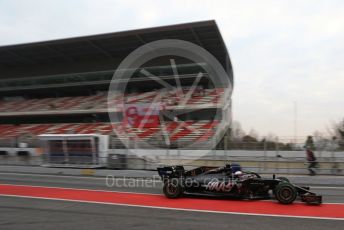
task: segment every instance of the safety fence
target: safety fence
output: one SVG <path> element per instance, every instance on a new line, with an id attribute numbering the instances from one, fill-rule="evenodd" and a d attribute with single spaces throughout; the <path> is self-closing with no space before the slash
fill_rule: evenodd
<path id="1" fill-rule="evenodd" d="M 210 156 L 197 157 L 187 156 L 170 156 L 166 157 L 165 155 L 152 157 L 142 156 L 140 157 L 132 155 L 118 154 L 110 154 L 105 158 L 96 158 L 88 156 L 58 156 L 51 157 L 43 155 L 41 156 L 29 156 L 25 155 L 19 156 L 0 156 L 0 165 L 42 166 L 53 167 L 95 168 L 126 169 L 155 170 L 158 166 L 167 165 L 183 165 L 187 167 L 210 166 L 220 167 L 228 163 L 236 163 L 241 165 L 244 170 L 249 171 L 254 171 L 260 173 L 300 174 L 308 174 L 308 164 L 303 158 L 297 157 L 290 158 L 270 157 L 257 157 L 253 158 L 249 156 L 216 156 L 218 157 Z M 325 175 L 344 175 L 344 158 L 334 158 L 324 157 L 318 159 L 318 164 L 315 169 L 318 174 Z"/>
<path id="2" fill-rule="evenodd" d="M 252 141 L 228 140 L 224 143 L 220 142 L 217 147 L 218 150 L 250 150 L 273 151 L 300 151 L 304 149 L 306 137 L 298 137 L 296 140 L 291 137 L 277 137 L 274 139 L 268 140 Z M 32 136 L 14 137 L 7 137 L 9 138 L 0 137 L 0 148 L 14 148 L 18 147 L 23 146 L 30 148 L 37 148 L 42 146 L 42 142 L 37 136 L 31 135 Z M 318 151 L 344 151 L 344 140 L 339 139 L 333 142 L 329 136 L 326 140 L 319 141 L 314 144 L 314 148 Z M 144 148 L 144 146 L 139 146 L 135 141 L 131 141 L 124 145 L 122 141 L 118 136 L 114 135 L 109 135 L 109 149 L 136 148 Z M 164 140 L 158 140 L 150 139 L 149 142 L 149 147 L 162 148 L 166 148 L 166 144 Z M 178 146 L 185 146 L 185 142 L 181 141 L 175 141 L 175 145 L 170 146 L 171 149 L 178 149 Z M 207 149 L 210 147 L 206 145 L 202 146 L 200 142 L 199 149 Z"/>

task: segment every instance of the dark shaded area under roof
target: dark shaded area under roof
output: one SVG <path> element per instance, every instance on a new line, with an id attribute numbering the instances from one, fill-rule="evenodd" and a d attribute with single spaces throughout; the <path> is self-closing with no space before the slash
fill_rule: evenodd
<path id="1" fill-rule="evenodd" d="M 131 52 L 143 44 L 160 39 L 179 39 L 189 41 L 199 45 L 207 50 L 217 58 L 227 71 L 230 77 L 233 78 L 232 69 L 227 49 L 215 21 L 205 21 L 166 26 L 96 35 L 63 39 L 23 44 L 4 46 L 0 47 L 0 79 L 2 79 L 59 74 L 108 70 L 115 69 L 118 64 Z"/>

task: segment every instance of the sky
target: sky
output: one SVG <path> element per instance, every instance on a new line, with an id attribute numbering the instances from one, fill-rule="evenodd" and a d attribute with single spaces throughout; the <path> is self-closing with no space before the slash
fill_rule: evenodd
<path id="1" fill-rule="evenodd" d="M 253 129 L 262 136 L 274 134 L 286 139 L 294 136 L 294 121 L 296 116 L 297 136 L 311 135 L 316 130 L 326 133 L 331 124 L 344 119 L 344 1 L 338 0 L 258 0 L 247 0 L 175 1 L 85 0 L 0 0 L 0 46 L 4 45 L 95 34 L 214 19 L 217 23 L 227 46 L 233 67 L 235 82 L 233 97 L 233 119 L 240 122 L 245 131 Z M 297 112 L 295 117 L 295 106 Z"/>

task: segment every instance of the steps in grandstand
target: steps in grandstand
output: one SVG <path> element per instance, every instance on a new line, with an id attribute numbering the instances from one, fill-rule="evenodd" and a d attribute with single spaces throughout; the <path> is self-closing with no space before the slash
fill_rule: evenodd
<path id="1" fill-rule="evenodd" d="M 2 100 L 0 98 L 0 117 L 3 113 L 6 114 L 13 112 L 24 112 L 29 115 L 31 111 L 37 112 L 38 111 L 51 111 L 64 110 L 68 111 L 79 110 L 89 110 L 104 109 L 108 108 L 108 102 L 107 93 L 104 92 L 99 94 L 90 96 L 65 97 L 37 99 L 30 99 Z M 112 100 L 111 98 L 109 103 L 117 104 L 123 102 L 123 100 L 128 104 L 138 104 L 151 103 L 153 99 L 159 96 L 160 100 L 156 102 L 171 106 L 178 106 L 181 100 L 176 93 L 171 94 L 170 92 L 160 91 L 152 91 L 154 92 L 136 93 L 126 95 L 124 100 L 122 96 L 114 95 Z M 212 106 L 218 103 L 223 95 L 223 89 L 203 89 L 202 92 L 195 91 L 185 105 L 205 105 Z"/>
<path id="2" fill-rule="evenodd" d="M 161 126 L 148 128 L 144 128 L 122 127 L 121 124 L 113 125 L 109 123 L 80 123 L 76 124 L 28 124 L 16 125 L 0 124 L 0 128 L 1 138 L 12 138 L 26 136 L 33 137 L 42 134 L 87 134 L 96 133 L 115 136 L 117 139 L 124 142 L 130 140 L 134 141 L 137 140 L 149 142 L 155 142 L 159 141 L 164 142 Z M 196 121 L 178 122 L 172 121 L 170 122 L 166 122 L 166 127 L 167 135 L 171 142 L 179 142 L 179 143 L 191 141 L 205 141 L 211 138 L 211 135 L 217 123 L 216 121 Z M 115 128 L 117 132 L 114 132 L 113 128 Z M 159 138 L 153 137 L 155 136 L 159 136 Z"/>

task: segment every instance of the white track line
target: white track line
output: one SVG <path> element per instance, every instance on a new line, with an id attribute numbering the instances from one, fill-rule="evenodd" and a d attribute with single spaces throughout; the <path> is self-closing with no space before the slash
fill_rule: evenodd
<path id="1" fill-rule="evenodd" d="M 153 206 L 137 205 L 128 204 L 116 203 L 104 202 L 90 201 L 86 201 L 70 199 L 52 198 L 37 197 L 27 196 L 12 195 L 0 194 L 0 196 L 12 197 L 21 198 L 40 199 L 45 200 L 62 201 L 66 201 L 84 203 L 100 204 L 111 205 L 121 206 L 134 207 L 144 208 L 161 209 L 166 210 L 183 211 L 194 212 L 211 213 L 226 214 L 241 215 L 256 216 L 273 217 L 294 218 L 308 219 L 323 220 L 336 220 L 343 221 L 344 219 L 344 218 L 319 217 L 303 216 L 283 215 L 265 214 L 247 213 L 239 212 L 235 212 L 213 211 L 209 210 L 187 209 L 180 208 L 160 207 Z"/>
<path id="2" fill-rule="evenodd" d="M 11 186 L 16 186 L 31 187 L 44 188 L 61 189 L 84 191 L 99 192 L 105 192 L 112 193 L 110 192 L 119 193 L 131 194 L 146 195 L 163 196 L 162 194 L 147 193 L 133 192 L 124 191 L 112 190 L 91 189 L 74 188 L 70 187 L 63 187 L 45 186 L 32 185 L 18 184 L 12 184 L 0 183 L 0 185 Z M 1 193 L 1 189 L 0 191 Z"/>
<path id="3" fill-rule="evenodd" d="M 145 182 L 147 181 L 157 183 L 162 183 L 161 179 L 156 179 L 160 176 L 156 175 L 156 177 L 151 179 L 143 178 L 127 177 L 126 179 L 124 175 L 123 178 L 119 177 L 117 177 L 114 175 L 108 174 L 110 175 L 100 177 L 82 176 L 59 175 L 55 175 L 37 174 L 24 173 L 0 172 L 0 175 L 9 175 L 26 176 L 31 177 L 29 176 L 36 177 L 44 177 L 63 178 L 67 178 L 82 179 L 101 180 L 105 180 L 107 176 L 113 177 L 113 179 L 121 181 L 132 180 L 137 180 Z M 321 189 L 340 190 L 344 190 L 344 187 L 336 186 L 308 186 L 312 189 Z"/>
<path id="4" fill-rule="evenodd" d="M 344 187 L 340 187 L 332 186 L 334 187 L 328 186 L 308 186 L 312 189 L 329 189 L 340 190 L 344 190 Z"/>
<path id="5" fill-rule="evenodd" d="M 29 176 L 36 177 L 47 177 L 66 178 L 85 179 L 100 180 L 104 180 L 108 176 L 112 177 L 117 180 L 136 180 L 145 181 L 162 182 L 160 179 L 156 180 L 154 179 L 159 178 L 161 178 L 157 175 L 156 174 L 155 178 L 149 179 L 145 178 L 125 176 L 121 176 L 117 177 L 117 176 L 112 174 L 101 176 L 94 177 L 90 176 L 76 176 L 64 175 L 60 175 L 40 174 L 36 174 L 24 173 L 0 172 L 0 175 L 9 175 L 26 176 L 31 177 Z"/>
<path id="6" fill-rule="evenodd" d="M 110 176 L 117 180 L 133 180 L 147 181 L 151 181 L 159 183 L 163 183 L 160 179 L 156 180 L 155 179 L 159 177 L 160 178 L 157 174 L 155 178 L 151 179 L 143 178 L 139 178 L 127 176 L 122 176 L 123 178 L 110 174 L 105 176 L 100 177 L 100 176 L 95 177 L 89 176 L 82 176 L 62 175 L 38 174 L 22 173 L 4 172 L 0 172 L 0 175 L 13 175 L 24 176 L 43 177 L 50 177 L 63 178 L 67 177 L 68 178 L 83 179 L 102 180 L 106 179 L 107 176 Z M 344 190 L 344 187 L 338 186 L 308 186 L 312 189 L 329 189 L 340 190 Z"/>

